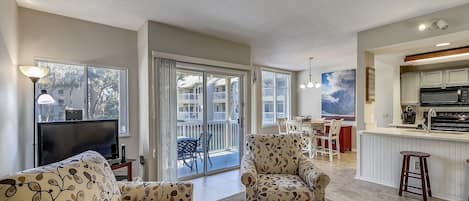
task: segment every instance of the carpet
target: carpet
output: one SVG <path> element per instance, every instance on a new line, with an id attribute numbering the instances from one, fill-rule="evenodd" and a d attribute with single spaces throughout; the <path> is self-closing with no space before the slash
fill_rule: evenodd
<path id="1" fill-rule="evenodd" d="M 240 193 L 235 194 L 225 198 L 218 200 L 219 201 L 245 201 L 245 194 L 244 192 L 240 192 Z M 332 201 L 330 200 L 326 198 L 326 201 Z"/>

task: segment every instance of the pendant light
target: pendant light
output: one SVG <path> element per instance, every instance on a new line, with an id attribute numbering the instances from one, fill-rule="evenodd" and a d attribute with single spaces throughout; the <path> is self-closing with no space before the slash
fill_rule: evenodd
<path id="1" fill-rule="evenodd" d="M 312 77 L 312 61 L 314 58 L 315 57 L 310 57 L 309 60 L 309 79 L 307 83 L 305 84 L 301 84 L 300 87 L 301 89 L 308 88 L 318 88 L 322 85 L 320 83 L 316 81 L 313 84 Z"/>

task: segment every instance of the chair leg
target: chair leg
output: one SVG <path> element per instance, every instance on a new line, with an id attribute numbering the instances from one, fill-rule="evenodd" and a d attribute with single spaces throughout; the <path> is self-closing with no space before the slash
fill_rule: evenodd
<path id="1" fill-rule="evenodd" d="M 402 196 L 403 189 L 404 175 L 406 164 L 406 160 L 407 156 L 403 156 L 403 160 L 402 164 L 401 175 L 400 183 L 399 192 L 399 196 Z"/>
<path id="2" fill-rule="evenodd" d="M 409 166 L 410 164 L 410 156 L 407 156 L 406 158 L 405 175 L 406 173 L 405 178 L 405 183 L 404 183 L 405 185 L 404 190 L 407 191 L 408 187 L 407 189 L 408 181 L 408 173 L 410 170 Z"/>
<path id="3" fill-rule="evenodd" d="M 207 151 L 207 156 L 210 166 L 212 166 L 212 162 L 209 154 Z"/>
<path id="4" fill-rule="evenodd" d="M 422 189 L 423 201 L 427 201 L 427 194 L 425 178 L 425 171 L 423 165 L 423 159 L 420 157 L 419 156 L 420 170 L 421 181 Z"/>
<path id="5" fill-rule="evenodd" d="M 333 160 L 333 152 L 332 143 L 332 139 L 329 139 L 328 142 L 329 158 L 329 161 L 332 162 Z"/>
<path id="6" fill-rule="evenodd" d="M 338 155 L 338 158 L 340 161 L 341 157 L 341 152 L 340 145 L 340 141 L 337 137 L 336 142 L 336 151 Z"/>
<path id="7" fill-rule="evenodd" d="M 194 155 L 193 160 L 194 163 L 195 161 L 195 165 L 196 173 L 198 173 L 198 168 L 197 161 L 197 157 L 198 156 Z"/>
<path id="8" fill-rule="evenodd" d="M 423 158 L 424 164 L 425 175 L 427 184 L 428 192 L 429 197 L 432 197 L 430 182 L 428 168 L 427 162 L 426 158 Z"/>

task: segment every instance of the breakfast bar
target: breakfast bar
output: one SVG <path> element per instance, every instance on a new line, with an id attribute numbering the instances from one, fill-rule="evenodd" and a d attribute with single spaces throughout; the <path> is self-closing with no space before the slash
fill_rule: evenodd
<path id="1" fill-rule="evenodd" d="M 467 200 L 469 189 L 469 170 L 466 161 L 469 156 L 469 133 L 465 133 L 433 131 L 427 132 L 422 130 L 407 128 L 376 128 L 374 129 L 364 130 L 359 132 L 357 138 L 357 167 L 356 178 L 362 180 L 392 187 L 397 189 L 399 186 L 402 162 L 401 151 L 416 151 L 429 153 L 431 156 L 428 160 L 428 166 L 433 196 L 439 198 L 447 200 Z M 419 165 L 417 161 L 410 161 L 410 169 L 417 173 Z"/>

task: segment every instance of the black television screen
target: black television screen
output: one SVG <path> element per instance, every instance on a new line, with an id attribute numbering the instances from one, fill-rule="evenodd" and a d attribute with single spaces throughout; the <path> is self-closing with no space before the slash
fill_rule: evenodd
<path id="1" fill-rule="evenodd" d="M 98 120 L 96 121 L 81 121 L 61 122 L 39 123 L 38 126 L 38 159 L 39 165 L 45 165 L 60 161 L 74 155 L 90 150 L 96 151 L 102 155 L 107 159 L 114 159 L 118 158 L 118 120 Z"/>

